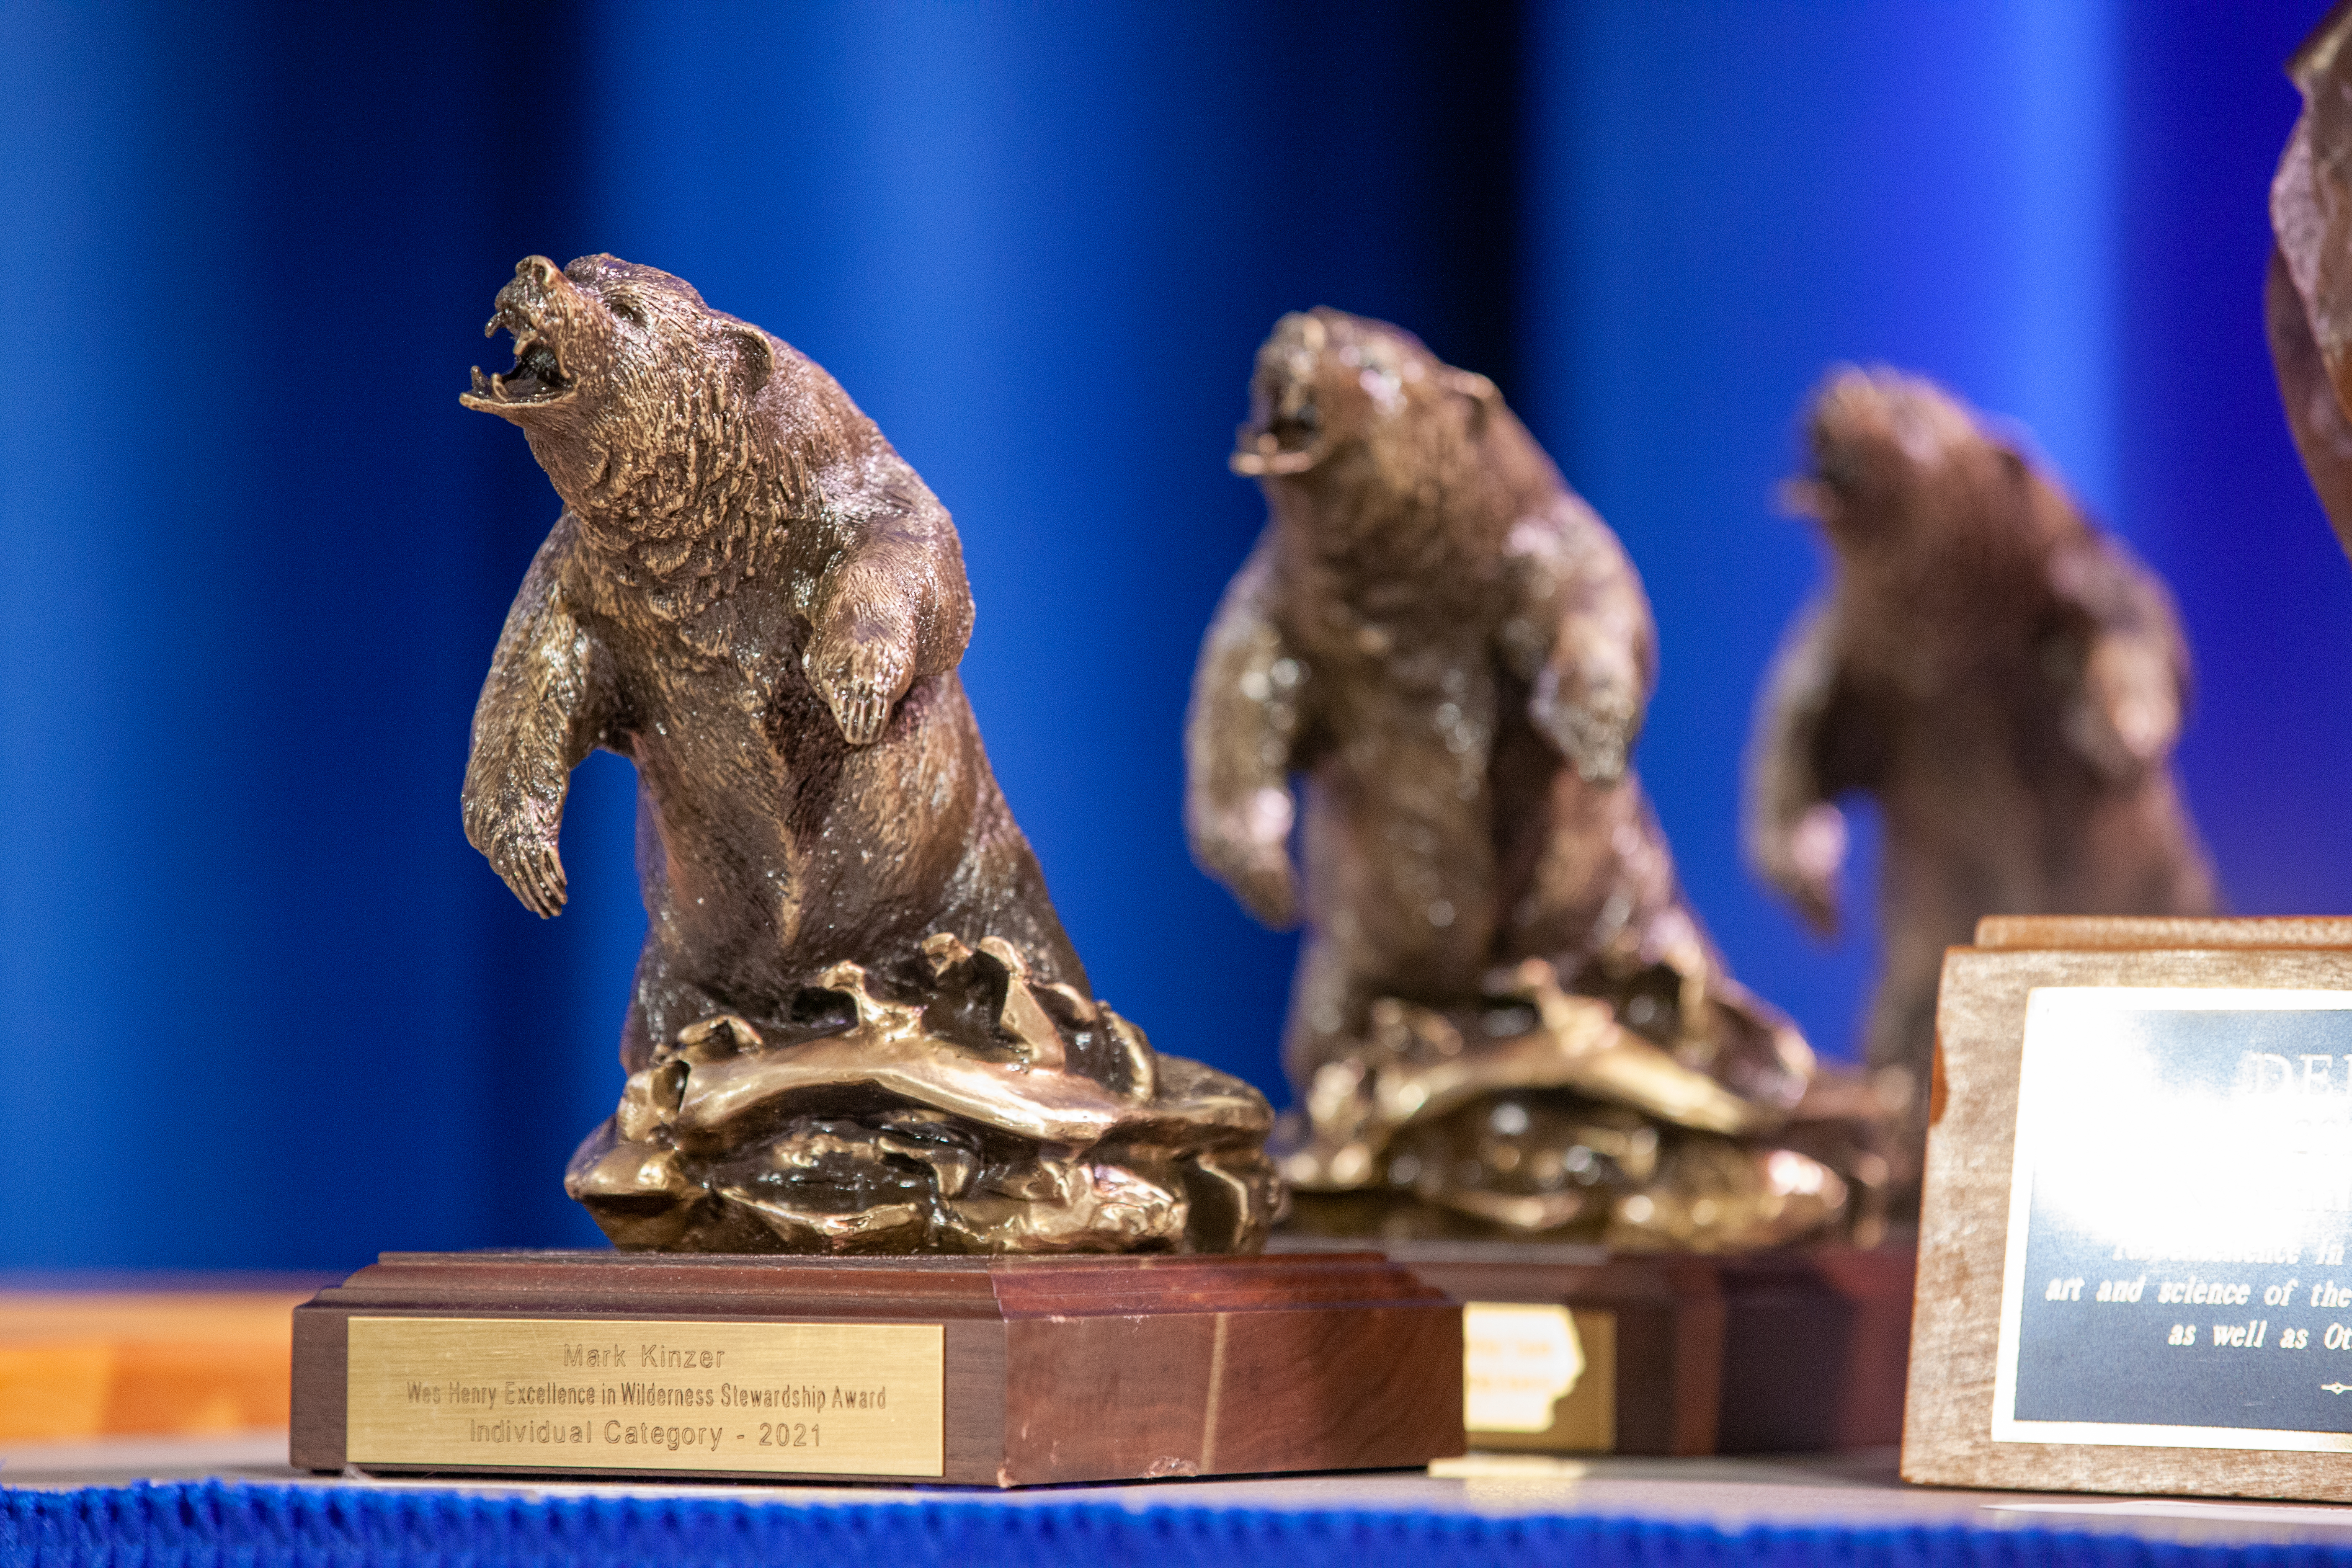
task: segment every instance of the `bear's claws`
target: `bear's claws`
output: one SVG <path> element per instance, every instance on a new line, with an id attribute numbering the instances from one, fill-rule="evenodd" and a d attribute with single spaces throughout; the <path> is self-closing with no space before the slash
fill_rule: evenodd
<path id="1" fill-rule="evenodd" d="M 1291 929 L 1297 921 L 1297 900 L 1294 876 L 1286 858 L 1272 862 L 1255 865 L 1246 873 L 1233 879 L 1232 889 L 1255 917 L 1268 928 L 1278 931 Z"/>
<path id="2" fill-rule="evenodd" d="M 866 637 L 852 642 L 822 637 L 812 644 L 803 658 L 803 668 L 813 685 L 824 696 L 845 740 L 852 745 L 869 745 L 880 738 L 893 707 L 911 683 L 911 662 L 890 640 Z"/>
<path id="3" fill-rule="evenodd" d="M 854 745 L 867 745 L 878 739 L 888 716 L 889 702 L 882 694 L 869 686 L 860 684 L 848 691 L 829 694 L 829 701 L 845 739 Z"/>
<path id="4" fill-rule="evenodd" d="M 1286 930 L 1296 924 L 1298 917 L 1296 875 L 1287 856 L 1278 845 L 1272 847 L 1211 838 L 1198 842 L 1195 852 L 1205 868 L 1221 880 L 1255 918 L 1271 929 Z"/>
<path id="5" fill-rule="evenodd" d="M 490 857 L 493 867 L 522 903 L 543 919 L 558 916 L 566 903 L 568 884 L 556 845 L 551 842 L 524 840 L 519 837 L 504 837 Z"/>
<path id="6" fill-rule="evenodd" d="M 1848 832 L 1842 810 L 1824 802 L 1809 807 L 1768 847 L 1760 863 L 1767 879 L 1790 900 L 1811 929 L 1823 938 L 1834 938 L 1842 923 L 1838 879 L 1848 852 Z"/>

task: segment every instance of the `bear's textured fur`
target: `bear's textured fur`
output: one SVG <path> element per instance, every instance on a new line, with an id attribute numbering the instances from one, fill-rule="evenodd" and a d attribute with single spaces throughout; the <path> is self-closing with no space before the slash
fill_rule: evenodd
<path id="1" fill-rule="evenodd" d="M 620 1246 L 694 1250 L 973 1251 L 1250 1250 L 1261 1243 L 1277 1200 L 1263 1096 L 1226 1074 L 1153 1053 L 1140 1032 L 1095 998 L 992 771 L 956 671 L 974 619 L 955 528 L 925 484 L 824 371 L 777 338 L 709 307 L 683 279 L 606 255 L 563 267 L 530 257 L 499 293 L 491 326 L 515 334 L 514 369 L 475 381 L 464 403 L 518 424 L 565 504 L 509 611 L 477 711 L 463 798 L 467 834 L 528 907 L 553 916 L 566 895 L 556 840 L 570 770 L 596 746 L 630 757 L 640 775 L 638 854 L 648 925 L 621 1046 L 629 1078 L 619 1110 L 574 1154 L 565 1184 Z"/>
<path id="2" fill-rule="evenodd" d="M 595 746 L 632 758 L 640 772 L 640 869 L 649 927 L 624 1046 L 625 1066 L 638 1068 L 656 1043 L 716 1013 L 782 1021 L 812 978 L 835 961 L 859 961 L 884 984 L 926 977 L 919 945 L 933 931 L 1011 941 L 1044 981 L 1087 986 L 1028 846 L 1002 797 L 956 672 L 974 620 L 957 537 L 946 510 L 828 374 L 779 339 L 708 307 L 689 284 L 657 270 L 596 255 L 561 269 L 532 258 L 501 294 L 495 322 L 518 331 L 518 373 L 479 383 L 467 403 L 520 425 L 565 505 L 512 607 L 478 705 L 464 794 L 467 833 L 528 906 L 551 916 L 565 897 L 555 842 L 569 771 Z M 530 377 L 541 354 L 553 354 L 562 385 Z"/>
<path id="3" fill-rule="evenodd" d="M 1262 480 L 1271 521 L 1219 605 L 1196 670 L 1188 734 L 1188 825 L 1197 859 L 1268 923 L 1307 922 L 1284 1050 L 1305 1118 L 1276 1133 L 1286 1177 L 1309 1192 L 1400 1191 L 1527 1231 L 1608 1224 L 1601 1188 L 1518 1192 L 1546 1160 L 1591 1154 L 1530 1131 L 1479 1176 L 1394 1154 L 1388 1141 L 1436 1105 L 1405 1079 L 1423 1070 L 1486 1085 L 1465 1118 L 1496 1096 L 1538 1090 L 1540 1102 L 1497 1104 L 1506 1124 L 1530 1129 L 1566 1091 L 1603 1046 L 1675 1089 L 1643 1109 L 1680 1104 L 1694 1138 L 1780 1125 L 1814 1084 L 1813 1056 L 1792 1025 L 1734 982 L 1680 886 L 1669 847 L 1629 759 L 1654 678 L 1654 630 L 1642 583 L 1612 531 L 1572 491 L 1486 378 L 1445 365 L 1398 328 L 1321 308 L 1283 318 L 1260 351 L 1234 468 Z M 1768 1225 L 1717 1235 L 1707 1221 L 1669 1245 L 1753 1245 L 1785 1233 Z M 1629 1176 L 1636 1214 L 1659 1205 Z M 1301 867 L 1289 859 L 1296 819 Z"/>

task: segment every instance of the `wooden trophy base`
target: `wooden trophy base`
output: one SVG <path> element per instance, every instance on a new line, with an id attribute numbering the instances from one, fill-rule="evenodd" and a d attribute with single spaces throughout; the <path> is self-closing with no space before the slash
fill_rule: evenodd
<path id="1" fill-rule="evenodd" d="M 1600 1247 L 1432 1240 L 1380 1242 L 1388 1256 L 1465 1304 L 1468 1355 L 1467 1443 L 1472 1448 L 1666 1455 L 1812 1452 L 1895 1444 L 1901 1440 L 1916 1252 L 1912 1246 L 1800 1248 L 1747 1255 L 1705 1256 L 1614 1252 Z M 1570 1366 L 1543 1373 L 1545 1321 L 1528 1310 L 1565 1311 L 1570 1324 L 1548 1329 L 1556 1346 L 1575 1345 Z M 1292 1256 L 1350 1244 L 1278 1235 L 1274 1248 Z M 1550 1398 L 1530 1405 L 1510 1395 L 1535 1370 L 1549 1380 L 1533 1390 Z"/>
<path id="2" fill-rule="evenodd" d="M 1437 1290 L 1374 1252 L 1273 1257 L 842 1258 L 519 1251 L 388 1255 L 295 1310 L 291 1463 L 312 1471 L 923 1481 L 999 1487 L 1165 1477 L 1423 1466 L 1463 1450 L 1461 1310 Z"/>
<path id="3" fill-rule="evenodd" d="M 1931 1486 L 2352 1501 L 2343 1291 L 2347 1215 L 2336 1197 L 2348 1160 L 2344 1068 L 2343 1043 L 2343 994 L 2352 991 L 2352 918 L 1987 917 L 1970 946 L 1948 949 L 1941 974 L 1921 1221 L 1920 1305 L 1901 1475 Z M 2100 1126 L 2102 1181 L 2044 1209 L 2035 1191 L 2081 1123 Z M 2063 1069 L 2084 1059 L 2113 1064 L 2087 1105 Z M 2197 1185 L 2201 1208 L 2179 1201 L 2174 1172 Z"/>

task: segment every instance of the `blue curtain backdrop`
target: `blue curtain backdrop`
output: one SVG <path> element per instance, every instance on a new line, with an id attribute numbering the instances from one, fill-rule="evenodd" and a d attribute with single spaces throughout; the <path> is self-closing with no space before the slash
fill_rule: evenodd
<path id="1" fill-rule="evenodd" d="M 1101 6 L 1037 5 L 0 6 L 0 249 L 9 279 L 0 362 L 0 1267 L 350 1266 L 378 1249 L 590 1241 L 555 1180 L 563 1156 L 618 1090 L 613 1048 L 641 921 L 630 865 L 630 770 L 607 757 L 583 770 L 565 833 L 573 905 L 551 925 L 523 912 L 462 840 L 455 804 L 473 696 L 509 596 L 556 506 L 513 430 L 456 405 L 490 295 L 520 256 L 607 250 L 671 268 L 828 365 L 957 515 L 982 616 L 965 670 L 997 767 L 1099 987 L 1169 1047 L 1279 1086 L 1274 1049 L 1292 951 L 1189 867 L 1179 829 L 1181 711 L 1199 630 L 1261 519 L 1255 491 L 1222 468 L 1255 343 L 1279 311 L 1320 301 L 1395 319 L 1498 382 L 1630 545 L 1659 607 L 1664 678 L 1640 758 L 1698 901 L 1740 972 L 1838 1054 L 1850 1047 L 1871 956 L 1865 931 L 1822 949 L 1749 882 L 1736 856 L 1738 765 L 1757 677 L 1820 563 L 1769 500 L 1804 390 L 1835 359 L 1885 360 L 1928 372 L 2026 425 L 2081 492 L 2175 583 L 2203 671 L 2184 765 L 2236 908 L 2250 912 L 2352 910 L 2352 584 L 2284 437 L 2259 331 L 2267 177 L 2297 104 L 2278 67 L 2320 5 L 1872 3 Z"/>

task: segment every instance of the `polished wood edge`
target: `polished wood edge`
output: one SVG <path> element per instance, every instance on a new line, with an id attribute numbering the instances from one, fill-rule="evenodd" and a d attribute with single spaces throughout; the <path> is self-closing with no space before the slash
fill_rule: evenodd
<path id="1" fill-rule="evenodd" d="M 1097 1254 L 902 1255 L 858 1256 L 778 1253 L 693 1253 L 581 1248 L 487 1248 L 453 1252 L 380 1252 L 376 1266 L 428 1267 L 592 1264 L 649 1272 L 728 1272 L 745 1268 L 814 1268 L 835 1273 L 947 1275 L 1038 1271 L 1138 1273 L 1198 1272 L 1287 1263 L 1300 1254 L 1279 1249 L 1239 1254 Z M 1332 1264 L 1378 1265 L 1391 1260 L 1386 1248 L 1359 1243 L 1315 1248 L 1311 1260 Z"/>
<path id="2" fill-rule="evenodd" d="M 2236 917 L 1987 916 L 1979 921 L 1973 944 L 1979 951 L 2085 951 L 2311 950 L 2352 949 L 2352 917 Z"/>
<path id="3" fill-rule="evenodd" d="M 308 1305 L 294 1309 L 292 1326 L 292 1393 L 289 1431 L 289 1465 L 295 1469 L 338 1472 L 345 1467 L 347 1449 L 348 1313 Z M 326 1397 L 305 1397 L 307 1390 L 326 1390 Z"/>
<path id="4" fill-rule="evenodd" d="M 944 1324 L 943 1451 L 942 1481 L 961 1485 L 997 1486 L 1003 1484 L 1003 1458 L 1007 1437 L 1008 1333 L 1003 1321 L 966 1320 Z"/>
<path id="5" fill-rule="evenodd" d="M 314 1303 L 360 1310 L 420 1309 L 620 1315 L 646 1311 L 772 1318 L 884 1313 L 942 1318 L 1202 1310 L 1289 1310 L 1444 1300 L 1410 1269 L 1374 1253 L 1221 1257 L 881 1259 L 767 1256 L 743 1257 L 500 1252 L 389 1255 L 315 1297 Z"/>
<path id="6" fill-rule="evenodd" d="M 1706 1456 L 1715 1452 L 1719 1427 L 1728 1307 L 1720 1294 L 1691 1300 L 1675 1316 L 1672 1405 L 1675 1415 L 1668 1453 L 1677 1456 Z"/>

